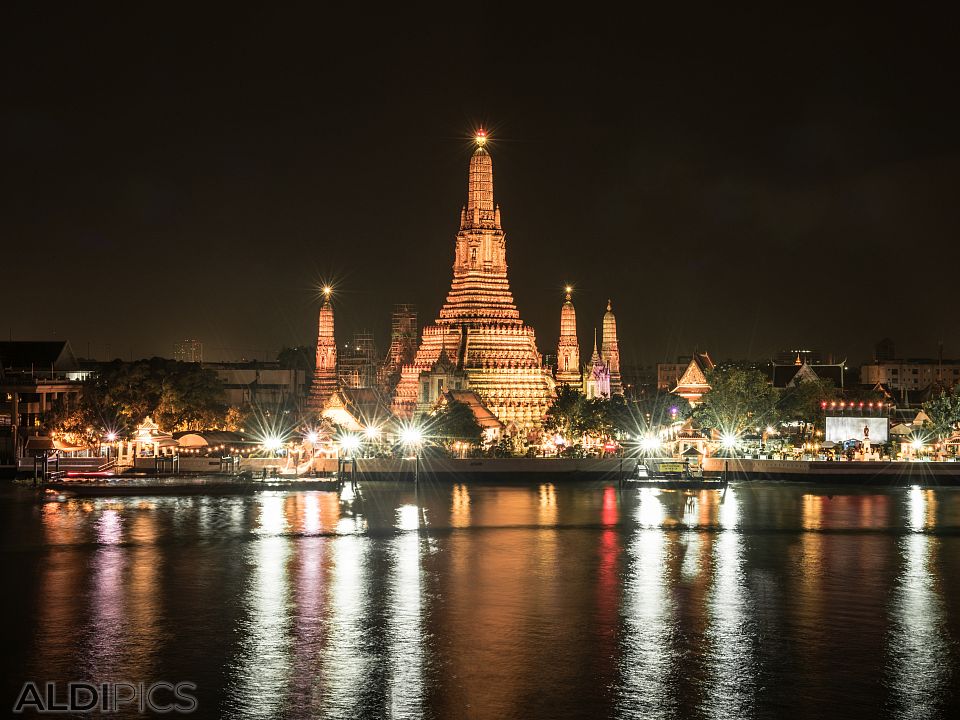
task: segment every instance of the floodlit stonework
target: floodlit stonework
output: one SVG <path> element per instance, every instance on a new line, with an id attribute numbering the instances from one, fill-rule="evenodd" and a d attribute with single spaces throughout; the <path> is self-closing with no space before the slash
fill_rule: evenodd
<path id="1" fill-rule="evenodd" d="M 319 313 L 318 332 L 316 355 L 316 367 L 307 402 L 308 411 L 317 414 L 322 412 L 327 401 L 337 389 L 337 350 L 334 332 L 334 315 L 329 295 L 329 287 L 325 291 L 325 299 Z"/>
<path id="2" fill-rule="evenodd" d="M 603 320 L 603 329 L 601 351 L 602 358 L 609 371 L 610 379 L 610 385 L 609 389 L 611 395 L 623 395 L 623 391 L 620 373 L 620 356 L 615 315 L 612 311 L 612 301 L 608 299 L 606 311 Z"/>
<path id="3" fill-rule="evenodd" d="M 461 210 L 459 231 L 456 239 L 452 286 L 435 324 L 425 327 L 414 362 L 404 366 L 394 396 L 393 411 L 404 418 L 433 406 L 444 390 L 469 389 L 476 393 L 501 422 L 519 427 L 539 426 L 554 396 L 554 382 L 537 349 L 534 330 L 523 323 L 511 293 L 507 273 L 505 237 L 501 224 L 500 209 L 494 204 L 492 160 L 485 146 L 486 137 L 481 132 L 477 138 L 477 146 L 470 161 L 467 205 Z"/>
<path id="4" fill-rule="evenodd" d="M 581 385 L 580 358 L 576 322 L 576 313 L 572 300 L 570 288 L 567 288 L 565 299 L 561 312 L 560 334 L 558 344 L 556 378 L 557 382 L 575 387 Z"/>

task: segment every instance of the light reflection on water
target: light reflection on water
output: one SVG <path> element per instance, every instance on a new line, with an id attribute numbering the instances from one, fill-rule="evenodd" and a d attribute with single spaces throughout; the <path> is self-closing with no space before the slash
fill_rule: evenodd
<path id="1" fill-rule="evenodd" d="M 623 611 L 626 630 L 620 666 L 624 691 L 619 701 L 619 713 L 626 717 L 672 717 L 676 711 L 676 700 L 671 691 L 675 649 L 669 638 L 673 629 L 673 609 L 666 582 L 668 543 L 668 535 L 653 528 L 665 516 L 658 490 L 646 488 L 640 491 L 640 503 L 637 509 L 637 521 L 643 528 L 635 534 L 628 548 L 628 574 L 624 580 Z"/>
<path id="2" fill-rule="evenodd" d="M 252 570 L 245 596 L 245 618 L 238 630 L 239 642 L 236 661 L 231 673 L 230 708 L 245 717 L 270 718 L 279 716 L 285 704 L 284 690 L 290 680 L 292 642 L 287 563 L 291 552 L 290 541 L 281 534 L 287 525 L 284 515 L 284 496 L 278 493 L 265 493 L 258 497 L 259 526 L 254 530 L 260 537 L 248 544 L 246 563 Z"/>
<path id="3" fill-rule="evenodd" d="M 933 717 L 943 706 L 944 691 L 954 672 L 946 661 L 950 654 L 949 635 L 945 626 L 945 612 L 939 592 L 935 558 L 939 548 L 939 539 L 924 532 L 935 526 L 937 496 L 934 491 L 913 487 L 909 492 L 906 512 L 908 525 L 915 532 L 902 537 L 898 543 L 902 558 L 902 569 L 893 594 L 888 670 L 894 692 L 890 703 L 899 717 L 923 719 Z"/>
<path id="4" fill-rule="evenodd" d="M 4 559 L 18 581 L 18 618 L 2 670 L 8 687 L 27 678 L 97 679 L 198 679 L 202 706 L 229 717 L 745 717 L 874 716 L 884 707 L 897 717 L 936 717 L 957 703 L 957 657 L 960 583 L 960 491 L 920 489 L 830 490 L 771 485 L 689 493 L 557 482 L 504 486 L 423 482 L 418 492 L 400 483 L 366 484 L 340 492 L 272 492 L 246 497 L 74 500 L 37 507 L 29 502 L 0 503 L 0 523 L 18 530 L 5 536 Z"/>

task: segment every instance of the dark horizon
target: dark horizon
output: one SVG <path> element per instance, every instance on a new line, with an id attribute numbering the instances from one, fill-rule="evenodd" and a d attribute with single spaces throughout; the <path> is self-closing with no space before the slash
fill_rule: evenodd
<path id="1" fill-rule="evenodd" d="M 777 350 L 808 346 L 858 364 L 870 359 L 875 341 L 891 336 L 900 356 L 960 355 L 956 321 L 950 312 L 957 232 L 958 143 L 950 18 L 794 15 L 784 21 L 752 14 L 682 19 L 650 15 L 640 24 L 519 16 L 356 18 L 232 10 L 228 15 L 156 16 L 133 6 L 110 16 L 67 7 L 53 17 L 22 8 L 4 55 L 4 227 L 13 282 L 3 335 L 18 339 L 69 339 L 79 356 L 169 356 L 177 340 L 200 339 L 207 359 L 272 358 L 282 345 L 313 344 L 321 283 L 334 284 L 339 343 L 367 327 L 385 351 L 393 303 L 415 302 L 421 325 L 433 321 L 449 287 L 459 209 L 465 203 L 470 134 L 481 124 L 491 133 L 495 199 L 502 209 L 512 290 L 523 319 L 535 328 L 541 352 L 554 353 L 564 284 L 574 284 L 582 356 L 587 356 L 608 296 L 614 300 L 623 365 L 668 362 L 697 348 L 720 358 L 768 359 Z"/>

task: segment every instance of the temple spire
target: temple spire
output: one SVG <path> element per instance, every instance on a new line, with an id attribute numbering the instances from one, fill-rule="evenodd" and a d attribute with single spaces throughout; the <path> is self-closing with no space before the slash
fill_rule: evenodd
<path id="1" fill-rule="evenodd" d="M 469 171 L 467 217 L 474 218 L 478 213 L 481 219 L 487 219 L 484 213 L 490 213 L 491 220 L 495 209 L 493 199 L 493 185 L 492 160 L 485 147 L 487 137 L 484 129 L 479 129 L 475 138 L 476 148 L 471 158 Z"/>
<path id="2" fill-rule="evenodd" d="M 612 301 L 608 299 L 607 308 L 603 320 L 602 357 L 610 372 L 610 390 L 613 395 L 623 395 L 620 371 L 620 358 L 617 331 L 616 317 L 612 311 Z"/>
<path id="3" fill-rule="evenodd" d="M 572 300 L 572 287 L 568 286 L 565 289 L 565 299 L 561 311 L 560 333 L 557 351 L 557 366 L 555 376 L 558 382 L 574 385 L 579 384 L 581 378 L 579 349 L 576 326 L 576 313 Z"/>
<path id="4" fill-rule="evenodd" d="M 323 289 L 324 300 L 319 313 L 316 353 L 316 367 L 307 404 L 310 411 L 318 415 L 322 412 L 327 401 L 337 388 L 337 350 L 335 336 L 334 315 L 331 299 L 332 288 L 326 285 Z"/>

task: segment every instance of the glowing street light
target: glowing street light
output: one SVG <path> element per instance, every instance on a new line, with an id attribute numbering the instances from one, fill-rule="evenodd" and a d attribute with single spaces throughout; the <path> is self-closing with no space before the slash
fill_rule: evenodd
<path id="1" fill-rule="evenodd" d="M 116 441 L 117 439 L 117 434 L 111 431 L 106 434 L 106 440 L 111 443 Z"/>
<path id="2" fill-rule="evenodd" d="M 420 429 L 409 425 L 401 430 L 400 438 L 402 443 L 408 446 L 415 447 L 421 444 L 423 440 L 423 434 Z"/>
<path id="3" fill-rule="evenodd" d="M 721 443 L 723 448 L 727 450 L 732 450 L 736 448 L 739 440 L 737 435 L 733 433 L 728 432 L 721 435 Z"/>
<path id="4" fill-rule="evenodd" d="M 345 435 L 340 438 L 340 447 L 349 455 L 358 449 L 360 445 L 360 439 L 355 435 Z"/>
<path id="5" fill-rule="evenodd" d="M 648 435 L 640 438 L 640 447 L 643 452 L 647 454 L 652 454 L 660 450 L 662 444 L 660 438 L 654 435 Z"/>
<path id="6" fill-rule="evenodd" d="M 403 444 L 413 449 L 415 462 L 415 486 L 418 486 L 419 478 L 419 451 L 424 438 L 422 430 L 415 426 L 409 425 L 402 428 L 400 434 L 400 439 Z"/>
<path id="7" fill-rule="evenodd" d="M 308 442 L 315 445 L 318 441 L 319 437 L 318 433 L 315 431 L 311 431 L 307 433 L 306 438 Z"/>
<path id="8" fill-rule="evenodd" d="M 366 437 L 370 440 L 375 440 L 379 438 L 381 432 L 379 427 L 374 426 L 369 426 L 364 430 Z"/>

